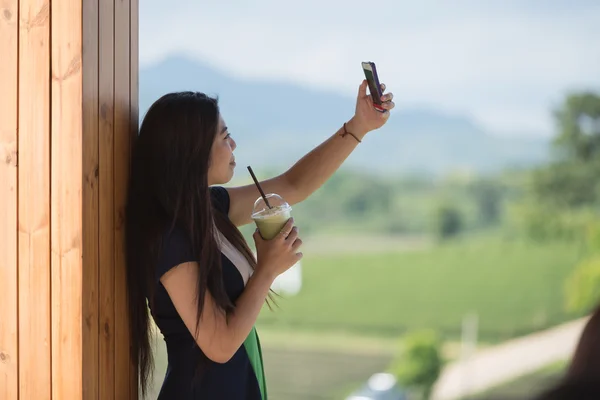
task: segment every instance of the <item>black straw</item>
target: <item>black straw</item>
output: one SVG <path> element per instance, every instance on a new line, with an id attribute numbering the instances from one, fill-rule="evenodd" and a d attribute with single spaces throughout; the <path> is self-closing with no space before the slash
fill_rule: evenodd
<path id="1" fill-rule="evenodd" d="M 270 209 L 272 208 L 267 199 L 265 194 L 258 181 L 251 167 L 249 165 L 247 168 L 249 171 L 255 184 L 259 191 L 266 204 L 269 208 Z"/>

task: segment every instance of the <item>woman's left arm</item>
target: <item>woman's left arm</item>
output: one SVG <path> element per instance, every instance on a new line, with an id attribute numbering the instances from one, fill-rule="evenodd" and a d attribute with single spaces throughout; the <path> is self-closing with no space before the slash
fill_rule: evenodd
<path id="1" fill-rule="evenodd" d="M 303 201 L 323 185 L 343 163 L 367 133 L 384 125 L 389 116 L 389 110 L 394 109 L 393 94 L 389 93 L 383 96 L 385 112 L 380 112 L 374 109 L 371 96 L 366 93 L 367 84 L 364 80 L 359 89 L 356 106 L 355 115 L 333 135 L 296 162 L 291 168 L 281 175 L 259 182 L 265 193 L 277 193 L 287 202 L 292 205 Z M 230 199 L 230 206 L 229 217 L 236 226 L 241 226 L 251 222 L 250 216 L 254 202 L 260 195 L 254 183 L 243 186 L 227 188 Z M 385 90 L 384 84 L 381 90 Z"/>

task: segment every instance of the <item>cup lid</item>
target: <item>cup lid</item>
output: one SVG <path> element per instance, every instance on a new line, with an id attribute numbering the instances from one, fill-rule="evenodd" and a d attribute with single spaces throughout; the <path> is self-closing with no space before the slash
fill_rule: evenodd
<path id="1" fill-rule="evenodd" d="M 270 215 L 277 213 L 291 210 L 291 206 L 280 196 L 274 193 L 265 194 L 271 208 L 267 206 L 264 200 L 261 195 L 255 202 L 252 213 L 253 218 L 265 216 Z"/>

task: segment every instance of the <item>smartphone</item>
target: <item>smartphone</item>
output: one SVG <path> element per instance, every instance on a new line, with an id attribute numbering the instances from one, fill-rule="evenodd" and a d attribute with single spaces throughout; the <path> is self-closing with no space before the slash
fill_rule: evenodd
<path id="1" fill-rule="evenodd" d="M 375 63 L 371 62 L 362 62 L 362 68 L 364 72 L 366 79 L 368 83 L 369 91 L 373 101 L 374 108 L 379 111 L 383 112 L 387 111 L 382 107 L 382 102 L 381 98 L 383 94 L 381 90 L 381 86 L 379 80 L 376 68 Z"/>

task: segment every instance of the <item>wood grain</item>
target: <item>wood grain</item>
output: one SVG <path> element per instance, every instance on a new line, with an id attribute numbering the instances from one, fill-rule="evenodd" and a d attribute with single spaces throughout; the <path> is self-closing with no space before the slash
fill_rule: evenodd
<path id="1" fill-rule="evenodd" d="M 129 177 L 130 141 L 130 43 L 129 39 L 130 31 L 130 5 L 128 0 L 115 0 L 115 27 L 114 60 L 115 71 L 114 114 L 114 215 L 115 241 L 114 258 L 115 278 L 114 286 L 116 312 L 115 313 L 115 399 L 122 393 L 129 393 L 130 377 L 129 324 L 126 279 L 126 266 L 124 242 L 125 238 L 125 207 Z"/>
<path id="2" fill-rule="evenodd" d="M 130 10 L 129 15 L 130 19 L 129 26 L 129 55 L 130 59 L 129 66 L 129 84 L 130 88 L 129 109 L 129 118 L 130 156 L 131 154 L 131 146 L 138 132 L 139 110 L 139 24 L 139 4 L 138 0 L 130 0 L 129 4 Z M 138 399 L 138 372 L 130 359 L 130 372 L 129 376 L 130 382 L 130 394 L 129 399 Z M 128 169 L 130 172 L 130 163 Z"/>
<path id="3" fill-rule="evenodd" d="M 59 7 L 52 7 L 51 14 L 51 167 L 51 293 L 52 315 L 52 399 L 81 399 L 83 374 L 73 372 L 82 370 L 82 198 L 82 68 L 82 2 L 78 0 L 62 0 Z"/>
<path id="4" fill-rule="evenodd" d="M 0 144 L 0 282 L 5 284 L 0 296 L 0 400 L 37 399 L 136 399 L 138 395 L 137 373 L 129 357 L 129 336 L 124 239 L 124 211 L 129 177 L 131 142 L 137 133 L 138 111 L 138 0 L 66 0 L 51 7 L 49 0 L 0 0 Z"/>
<path id="5" fill-rule="evenodd" d="M 104 0 L 99 3 L 99 128 L 98 134 L 99 140 L 99 311 L 100 318 L 99 323 L 99 399 L 110 399 L 114 397 L 115 385 L 115 315 L 114 282 L 115 278 L 114 267 L 114 250 L 115 246 L 114 233 L 114 81 L 114 0 Z"/>
<path id="6" fill-rule="evenodd" d="M 19 313 L 19 397 L 25 399 L 47 400 L 51 398 L 50 263 L 50 87 L 50 56 L 50 6 L 48 0 L 21 0 L 19 7 L 19 133 L 18 138 L 19 160 L 18 177 L 19 199 L 18 205 Z"/>
<path id="7" fill-rule="evenodd" d="M 18 196 L 17 179 L 17 159 L 18 83 L 18 0 L 1 0 L 0 5 L 0 52 L 3 60 L 0 64 L 0 86 L 2 92 L 0 97 L 0 281 L 3 285 L 0 292 L 0 399 L 11 400 L 18 400 L 18 300 L 17 213 Z"/>
<path id="8" fill-rule="evenodd" d="M 83 114 L 82 129 L 82 172 L 83 176 L 82 199 L 83 203 L 82 218 L 83 241 L 82 276 L 82 356 L 83 400 L 99 400 L 99 281 L 99 195 L 98 184 L 99 180 L 98 151 L 98 127 L 99 37 L 99 7 L 98 0 L 83 0 L 83 65 L 84 71 L 82 83 L 83 88 L 82 105 Z"/>

